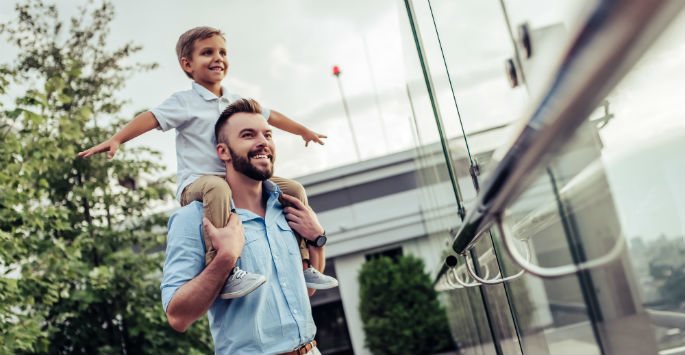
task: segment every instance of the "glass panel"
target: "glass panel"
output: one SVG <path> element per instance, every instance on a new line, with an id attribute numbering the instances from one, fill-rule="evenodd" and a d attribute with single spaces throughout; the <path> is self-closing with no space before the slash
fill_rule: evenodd
<path id="1" fill-rule="evenodd" d="M 481 171 L 488 171 L 490 153 L 502 143 L 508 132 L 505 128 L 508 123 L 519 118 L 527 100 L 527 92 L 521 87 L 512 90 L 505 69 L 505 62 L 515 56 L 512 42 L 498 1 L 434 0 L 429 2 L 417 1 L 415 5 L 420 23 L 439 103 L 447 134 L 455 139 L 451 143 L 456 151 L 467 151 L 459 120 L 460 115 L 467 137 L 471 156 L 479 162 Z M 465 193 L 465 198 L 468 202 L 475 194 L 470 196 Z"/>
<path id="2" fill-rule="evenodd" d="M 558 153 L 539 177 L 506 213 L 506 237 L 531 242 L 535 263 L 547 267 L 563 265 L 594 259 L 606 254 L 621 240 L 627 241 L 628 248 L 611 264 L 578 274 L 552 280 L 527 276 L 513 283 L 528 283 L 529 295 L 515 295 L 513 303 L 530 302 L 535 305 L 537 320 L 524 327 L 523 345 L 531 334 L 540 334 L 549 347 L 549 353 L 660 354 L 679 354 L 685 351 L 685 192 L 682 182 L 685 177 L 685 121 L 682 111 L 681 87 L 685 80 L 685 14 L 678 19 L 603 103 L 576 132 L 572 140 Z M 524 318 L 526 313 L 516 307 L 517 317 Z"/>
<path id="3" fill-rule="evenodd" d="M 451 123 L 436 117 L 431 100 L 418 56 L 413 34 L 405 17 L 407 26 L 403 28 L 406 88 L 411 124 L 415 147 L 415 160 L 417 167 L 417 183 L 419 187 L 419 203 L 427 231 L 428 239 L 437 240 L 444 249 L 450 239 L 449 231 L 459 224 L 457 196 L 463 195 L 474 196 L 475 192 L 468 174 L 469 168 L 468 159 L 462 142 L 457 139 L 459 132 L 456 119 L 452 119 Z M 448 318 L 454 339 L 464 354 L 496 354 L 480 289 L 476 288 L 445 293 L 441 296 L 447 308 Z M 423 45 L 432 38 L 425 38 L 425 33 L 433 31 L 430 21 L 426 22 L 424 3 L 415 2 L 417 13 L 416 22 L 422 34 L 421 41 Z M 435 68 L 441 68 L 429 59 L 432 80 L 436 79 Z M 446 148 L 441 142 L 441 133 L 437 125 L 444 127 L 443 138 L 448 143 Z M 435 265 L 442 259 L 438 254 Z M 446 87 L 442 86 L 437 89 L 445 91 Z M 451 159 L 452 171 L 447 159 Z M 431 50 L 425 48 L 430 56 Z M 453 180 L 459 183 L 453 186 Z M 442 102 L 437 102 L 442 109 Z"/>

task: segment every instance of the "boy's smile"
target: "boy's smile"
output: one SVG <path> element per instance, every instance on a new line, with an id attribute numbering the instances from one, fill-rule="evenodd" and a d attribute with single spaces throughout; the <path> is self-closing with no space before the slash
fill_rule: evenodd
<path id="1" fill-rule="evenodd" d="M 225 40 L 220 36 L 215 35 L 209 38 L 199 40 L 194 43 L 193 53 L 191 58 L 183 62 L 183 66 L 184 70 L 192 75 L 194 81 L 210 90 L 216 94 L 215 89 L 220 89 L 220 83 L 225 78 L 229 65 L 227 57 L 227 52 Z"/>

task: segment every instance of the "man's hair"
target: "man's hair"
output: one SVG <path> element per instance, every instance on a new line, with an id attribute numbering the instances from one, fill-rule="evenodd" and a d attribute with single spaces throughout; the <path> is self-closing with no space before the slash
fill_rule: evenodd
<path id="1" fill-rule="evenodd" d="M 262 110 L 261 106 L 258 102 L 253 99 L 248 99 L 242 98 L 232 103 L 222 112 L 217 121 L 215 125 L 215 139 L 217 143 L 222 143 L 220 136 L 222 129 L 228 121 L 231 116 L 238 113 L 245 113 L 262 114 Z"/>
<path id="2" fill-rule="evenodd" d="M 192 79 L 192 75 L 183 69 L 181 60 L 182 56 L 191 61 L 195 42 L 209 38 L 218 35 L 225 39 L 224 34 L 218 29 L 211 27 L 204 26 L 193 28 L 183 33 L 179 38 L 176 45 L 176 52 L 179 64 L 180 64 L 182 69 L 187 76 Z"/>

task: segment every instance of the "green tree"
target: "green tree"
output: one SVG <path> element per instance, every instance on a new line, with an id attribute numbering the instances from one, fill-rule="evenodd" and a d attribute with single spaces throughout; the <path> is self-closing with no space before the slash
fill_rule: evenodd
<path id="1" fill-rule="evenodd" d="M 432 354 L 454 348 L 447 322 L 445 311 L 438 301 L 429 276 L 424 270 L 423 261 L 413 256 L 400 256 L 396 262 L 386 256 L 364 263 L 359 275 L 360 291 L 360 312 L 366 337 L 366 346 L 373 354 L 405 354 L 410 355 Z"/>
<path id="2" fill-rule="evenodd" d="M 164 243 L 166 216 L 152 212 L 156 206 L 171 200 L 168 178 L 142 183 L 140 177 L 159 175 L 162 167 L 152 161 L 159 158 L 159 153 L 146 149 L 124 149 L 112 162 L 101 156 L 86 160 L 75 157 L 77 152 L 110 136 L 124 121 L 117 116 L 125 102 L 115 96 L 132 74 L 155 68 L 154 64 L 132 63 L 129 57 L 141 49 L 130 42 L 114 50 L 107 50 L 107 38 L 114 11 L 111 2 L 89 2 L 66 25 L 60 18 L 57 7 L 38 0 L 26 0 L 17 5 L 15 19 L 0 25 L 0 35 L 19 50 L 11 64 L 0 67 L 0 196 L 0 354 L 195 354 L 212 352 L 206 320 L 200 323 L 181 336 L 168 327 L 160 302 L 159 283 L 163 255 L 159 252 Z M 103 122 L 115 122 L 104 128 Z"/>

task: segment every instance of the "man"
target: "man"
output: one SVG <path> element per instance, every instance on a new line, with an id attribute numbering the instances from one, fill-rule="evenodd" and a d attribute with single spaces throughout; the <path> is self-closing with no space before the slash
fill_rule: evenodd
<path id="1" fill-rule="evenodd" d="M 202 203 L 194 202 L 178 210 L 170 217 L 166 256 L 162 285 L 162 299 L 169 323 L 175 330 L 183 332 L 207 310 L 216 354 L 299 354 L 320 355 L 313 340 L 316 331 L 303 275 L 299 249 L 293 230 L 309 241 L 310 263 L 321 272 L 325 268 L 324 232 L 313 211 L 295 198 L 281 194 L 279 188 L 268 179 L 272 176 L 275 151 L 271 130 L 262 116 L 259 104 L 253 100 L 242 99 L 231 104 L 221 116 L 216 125 L 217 153 L 226 166 L 226 179 L 233 193 L 233 205 L 236 209 L 225 228 L 217 229 L 206 218 L 202 219 Z M 235 265 L 266 276 L 267 282 L 253 293 L 242 298 L 228 300 L 216 298 L 228 277 L 243 278 L 242 274 L 228 275 Z M 216 257 L 205 268 L 203 232 L 208 234 L 217 250 Z M 291 206 L 284 209 L 279 201 L 279 195 Z"/>

